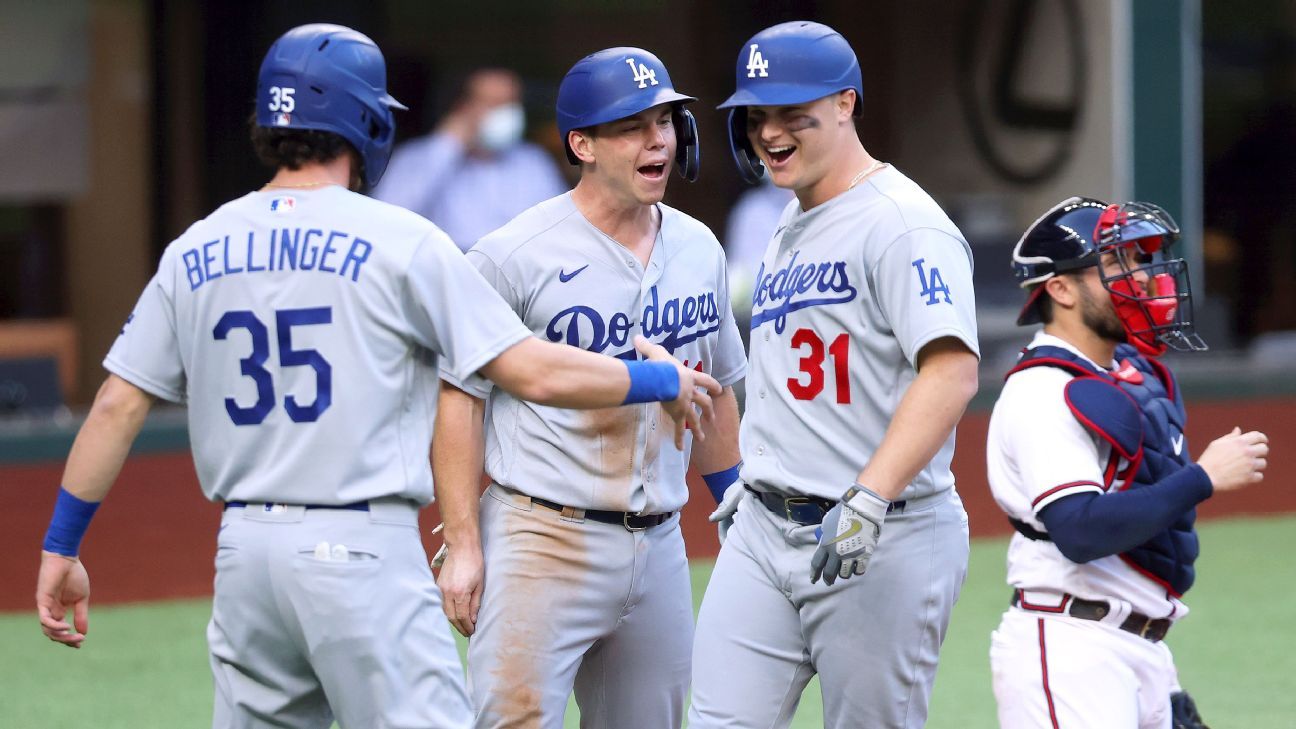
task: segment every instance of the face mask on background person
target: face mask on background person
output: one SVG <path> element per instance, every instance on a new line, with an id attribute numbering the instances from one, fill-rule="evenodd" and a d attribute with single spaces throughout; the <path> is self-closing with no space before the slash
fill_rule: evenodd
<path id="1" fill-rule="evenodd" d="M 513 103 L 494 108 L 484 116 L 478 131 L 477 142 L 482 149 L 492 152 L 499 152 L 515 144 L 521 139 L 525 126 L 524 110 L 521 104 Z"/>

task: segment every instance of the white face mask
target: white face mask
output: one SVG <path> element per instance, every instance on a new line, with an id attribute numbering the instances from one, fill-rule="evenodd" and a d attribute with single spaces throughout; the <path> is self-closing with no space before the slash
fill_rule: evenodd
<path id="1" fill-rule="evenodd" d="M 524 110 L 521 104 L 513 103 L 494 108 L 485 115 L 478 130 L 477 143 L 482 149 L 492 152 L 499 152 L 515 144 L 521 139 L 525 126 Z"/>

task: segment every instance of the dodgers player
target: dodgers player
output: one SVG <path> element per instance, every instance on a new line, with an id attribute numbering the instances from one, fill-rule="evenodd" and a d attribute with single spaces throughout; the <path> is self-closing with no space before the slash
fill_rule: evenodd
<path id="1" fill-rule="evenodd" d="M 560 727 L 573 688 L 584 727 L 679 727 L 689 682 L 692 623 L 690 582 L 678 514 L 687 497 L 685 474 L 691 451 L 665 447 L 657 413 L 641 406 L 577 413 L 522 402 L 507 392 L 486 389 L 444 374 L 467 392 L 443 384 L 434 460 L 450 552 L 439 578 L 448 617 L 469 636 L 469 680 L 479 727 Z M 684 104 L 695 100 L 675 91 L 663 63 L 644 49 L 621 47 L 596 52 L 575 64 L 560 85 L 556 112 L 570 160 L 582 167 L 580 181 L 572 192 L 541 203 L 478 242 L 466 255 L 537 336 L 624 358 L 634 358 L 628 336 L 636 330 L 725 385 L 710 438 L 693 446 L 692 462 L 712 479 L 736 480 L 738 413 L 731 386 L 745 374 L 746 359 L 729 303 L 724 252 L 705 225 L 661 203 L 672 166 L 690 180 L 697 175 L 697 134 Z M 483 449 L 491 486 L 480 495 Z"/>
<path id="2" fill-rule="evenodd" d="M 672 362 L 628 363 L 534 339 L 443 233 L 413 213 L 358 195 L 352 188 L 378 180 L 390 154 L 396 100 L 386 93 L 383 55 L 369 38 L 342 26 L 315 24 L 292 29 L 272 46 L 261 67 L 253 141 L 260 158 L 277 169 L 271 183 L 220 208 L 172 242 L 104 363 L 110 373 L 70 453 L 41 560 L 36 599 L 43 632 L 57 642 L 79 648 L 88 628 L 88 576 L 76 554 L 93 512 L 105 497 L 154 398 L 188 403 L 195 464 L 205 496 L 225 504 L 217 545 L 215 594 L 208 636 L 215 691 L 213 727 L 326 727 L 335 719 L 344 727 L 463 727 L 472 719 L 453 640 L 438 614 L 439 600 L 417 532 L 416 511 L 433 498 L 428 454 L 437 371 L 425 363 L 433 352 L 459 377 L 478 370 L 514 394 L 556 405 L 596 407 L 674 397 L 675 415 L 707 401 L 692 385 L 720 388 L 707 376 Z M 660 360 L 668 358 L 660 348 L 644 347 Z"/>
<path id="3" fill-rule="evenodd" d="M 950 470 L 955 425 L 977 387 L 977 349 L 970 250 L 959 231 L 926 193 L 900 171 L 871 157 L 861 144 L 852 119 L 862 110 L 860 70 L 853 50 L 835 30 L 816 23 L 794 22 L 769 27 L 744 44 L 737 63 L 737 91 L 720 107 L 730 109 L 730 139 L 741 172 L 751 180 L 766 166 L 775 184 L 796 192 L 765 254 L 754 290 L 747 407 L 741 426 L 742 483 L 730 488 L 713 519 L 736 517 L 722 548 L 701 607 L 694 650 L 693 728 L 787 726 L 810 676 L 820 674 L 826 727 L 917 727 L 923 725 L 941 643 L 967 568 L 968 525 Z"/>
<path id="4" fill-rule="evenodd" d="M 1009 375 L 990 419 L 987 448 L 988 477 L 994 497 L 1017 530 L 1008 551 L 1008 580 L 1013 588 L 1011 606 L 993 635 L 990 655 L 1000 724 L 1007 729 L 1067 726 L 1162 729 L 1205 727 L 1187 695 L 1180 692 L 1173 658 L 1162 637 L 1188 610 L 1180 598 L 1193 582 L 1198 543 L 1193 527 L 1196 505 L 1216 492 L 1236 490 L 1262 479 L 1268 449 L 1265 434 L 1235 430 L 1211 443 L 1194 465 L 1184 442 L 1185 409 L 1171 371 L 1155 359 L 1168 345 L 1183 349 L 1204 348 L 1192 329 L 1187 269 L 1182 260 L 1165 258 L 1179 231 L 1169 214 L 1147 203 L 1108 205 L 1093 199 L 1071 198 L 1050 209 L 1027 230 L 1013 251 L 1013 274 L 1030 293 L 1017 324 L 1044 324 Z"/>

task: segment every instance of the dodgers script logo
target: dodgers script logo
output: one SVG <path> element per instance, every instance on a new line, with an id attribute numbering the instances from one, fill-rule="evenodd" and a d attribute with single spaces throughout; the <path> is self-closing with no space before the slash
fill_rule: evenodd
<path id="1" fill-rule="evenodd" d="M 798 250 L 785 267 L 768 275 L 763 262 L 758 272 L 753 299 L 753 313 L 751 324 L 753 330 L 767 322 L 774 321 L 775 331 L 782 334 L 786 326 L 786 318 L 789 313 L 806 308 L 844 303 L 854 300 L 858 292 L 850 281 L 846 262 L 798 263 Z"/>
<path id="2" fill-rule="evenodd" d="M 660 301 L 657 286 L 650 288 L 649 298 L 642 313 L 641 331 L 643 335 L 659 344 L 670 352 L 719 329 L 721 316 L 714 292 L 709 291 L 694 296 Z M 584 348 L 597 353 L 603 353 L 610 348 L 617 352 L 611 356 L 624 359 L 635 359 L 637 355 L 633 347 L 626 349 L 631 339 L 633 326 L 627 313 L 618 312 L 606 321 L 601 313 L 592 307 L 576 305 L 559 312 L 547 325 L 546 334 L 550 341 L 581 347 L 583 333 L 590 336 L 590 344 Z"/>

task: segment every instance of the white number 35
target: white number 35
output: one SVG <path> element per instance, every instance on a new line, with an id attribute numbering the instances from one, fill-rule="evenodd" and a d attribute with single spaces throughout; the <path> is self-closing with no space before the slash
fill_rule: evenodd
<path id="1" fill-rule="evenodd" d="M 278 87 L 276 86 L 269 89 L 271 100 L 268 106 L 270 111 L 292 112 L 295 107 L 295 100 L 293 96 L 295 89 L 287 87 Z"/>

